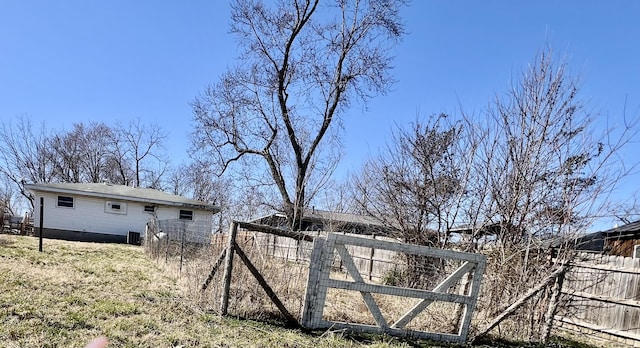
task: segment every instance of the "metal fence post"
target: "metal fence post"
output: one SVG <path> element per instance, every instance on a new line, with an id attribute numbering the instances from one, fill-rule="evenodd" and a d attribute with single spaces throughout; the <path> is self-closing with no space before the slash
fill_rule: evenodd
<path id="1" fill-rule="evenodd" d="M 186 221 L 183 220 L 182 222 L 182 226 L 181 231 L 182 229 L 181 238 L 181 242 L 180 259 L 179 270 L 179 274 L 181 274 L 183 263 L 185 238 L 186 230 Z"/>
<path id="2" fill-rule="evenodd" d="M 39 225 L 40 223 L 39 230 L 39 252 L 43 252 L 43 224 L 44 204 L 44 198 L 40 196 L 40 208 Z"/>

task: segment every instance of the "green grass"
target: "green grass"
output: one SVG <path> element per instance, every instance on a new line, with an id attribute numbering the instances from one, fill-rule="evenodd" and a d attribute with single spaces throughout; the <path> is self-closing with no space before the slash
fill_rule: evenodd
<path id="1" fill-rule="evenodd" d="M 354 336 L 341 331 L 305 332 L 263 322 L 225 318 L 202 311 L 184 297 L 178 281 L 168 276 L 138 247 L 124 245 L 70 242 L 53 240 L 44 240 L 44 252 L 38 252 L 38 240 L 32 237 L 0 235 L 0 347 L 82 347 L 97 336 L 106 336 L 110 340 L 109 347 L 326 347 L 420 347 L 443 346 L 434 343 L 404 341 L 386 336 Z M 501 346 L 520 346 L 516 344 L 500 342 Z"/>

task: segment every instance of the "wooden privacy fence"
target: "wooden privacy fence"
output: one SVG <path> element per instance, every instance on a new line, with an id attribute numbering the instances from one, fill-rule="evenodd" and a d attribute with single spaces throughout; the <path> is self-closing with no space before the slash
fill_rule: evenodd
<path id="1" fill-rule="evenodd" d="M 309 262 L 311 259 L 312 243 L 308 241 L 252 230 L 238 232 L 237 238 L 241 240 L 250 240 L 255 243 L 264 253 L 271 256 L 289 261 L 297 262 L 302 261 Z M 391 250 L 378 249 L 371 247 L 359 245 L 346 245 L 349 252 L 352 257 L 354 262 L 364 277 L 370 280 L 382 281 L 384 277 L 392 271 L 397 270 L 398 264 L 398 253 Z M 366 238 L 394 242 L 398 241 L 392 238 L 383 237 L 376 235 L 367 235 L 338 232 L 342 235 Z M 326 239 L 329 234 L 334 232 L 322 231 L 305 231 L 305 235 L 315 238 L 321 237 Z"/>
<path id="2" fill-rule="evenodd" d="M 384 333 L 400 336 L 431 339 L 455 342 L 465 342 L 468 333 L 471 319 L 486 263 L 485 255 L 457 252 L 421 246 L 383 241 L 336 234 L 329 234 L 326 241 L 322 238 L 315 238 L 305 300 L 302 325 L 312 329 L 325 328 L 348 329 L 361 332 Z M 464 263 L 448 277 L 430 291 L 377 284 L 365 282 L 346 246 L 364 246 L 365 247 L 430 257 L 462 260 Z M 327 320 L 323 318 L 328 288 L 342 289 L 359 292 L 377 325 L 376 326 Z M 464 305 L 463 317 L 458 332 L 454 334 L 409 330 L 404 327 L 435 301 L 452 302 Z M 380 309 L 373 294 L 379 294 L 420 299 L 417 303 L 393 323 L 389 323 Z M 331 272 L 335 251 L 353 280 L 343 280 L 332 278 Z M 463 287 L 463 294 L 448 293 L 452 288 L 461 281 L 466 274 L 472 274 L 472 279 L 468 287 Z"/>
<path id="3" fill-rule="evenodd" d="M 631 346 L 640 346 L 640 260 L 627 257 L 588 254 L 584 253 L 577 257 L 566 277 L 562 292 L 566 298 L 566 304 L 560 315 L 556 316 L 557 324 L 562 327 L 599 336 L 603 338 L 624 343 Z"/>

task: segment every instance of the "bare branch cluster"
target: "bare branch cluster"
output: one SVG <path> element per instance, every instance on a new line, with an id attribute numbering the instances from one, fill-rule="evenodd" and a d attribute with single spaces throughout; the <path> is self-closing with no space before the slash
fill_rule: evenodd
<path id="1" fill-rule="evenodd" d="M 224 173 L 232 163 L 245 161 L 249 157 L 259 158 L 259 168 L 253 178 L 259 178 L 278 192 L 278 208 L 286 213 L 294 227 L 301 217 L 303 208 L 326 181 L 326 173 L 332 170 L 340 154 L 339 148 L 329 147 L 337 141 L 338 131 L 332 124 L 339 123 L 339 117 L 354 99 L 365 101 L 373 95 L 386 92 L 392 81 L 389 72 L 391 65 L 390 50 L 403 33 L 403 28 L 398 12 L 403 1 L 371 1 L 367 0 L 330 2 L 328 6 L 317 0 L 300 0 L 280 1 L 273 7 L 266 6 L 262 1 L 238 0 L 233 3 L 231 32 L 236 35 L 241 51 L 238 63 L 194 100 L 192 104 L 196 128 L 194 132 L 194 152 L 201 157 L 210 159 L 219 174 Z"/>
<path id="2" fill-rule="evenodd" d="M 161 188 L 168 164 L 162 152 L 166 135 L 157 125 L 143 125 L 139 119 L 132 120 L 126 125 L 118 124 L 112 127 L 103 123 L 75 124 L 70 131 L 49 131 L 43 123 L 39 128 L 35 127 L 28 116 L 20 116 L 14 122 L 2 123 L 0 131 L 0 172 L 4 183 L 14 188 L 33 205 L 32 197 L 24 187 L 24 183 L 68 182 L 75 183 L 86 182 L 93 183 L 107 181 L 115 184 L 132 185 L 140 187 Z"/>
<path id="3" fill-rule="evenodd" d="M 568 74 L 565 61 L 553 61 L 550 51 L 545 51 L 511 87 L 504 96 L 499 96 L 478 116 L 463 115 L 456 120 L 446 115 L 434 116 L 425 121 L 416 121 L 408 131 L 399 127 L 385 151 L 365 164 L 362 171 L 353 180 L 357 209 L 384 220 L 408 234 L 437 233 L 440 244 L 445 245 L 452 232 L 465 224 L 465 232 L 476 237 L 490 232 L 501 245 L 510 246 L 561 236 L 574 236 L 602 215 L 608 195 L 622 177 L 630 173 L 630 166 L 624 166 L 616 155 L 636 133 L 634 125 L 628 125 L 614 136 L 613 130 L 598 130 L 593 122 L 595 117 L 579 98 L 577 81 Z"/>
<path id="4" fill-rule="evenodd" d="M 589 110 L 579 96 L 578 81 L 570 75 L 565 61 L 553 59 L 550 50 L 545 50 L 537 59 L 503 95 L 498 95 L 478 116 L 463 114 L 459 117 L 440 115 L 417 121 L 407 129 L 398 127 L 386 149 L 364 165 L 362 169 L 351 181 L 356 211 L 367 214 L 395 227 L 397 237 L 416 243 L 451 247 L 487 253 L 489 260 L 483 298 L 479 306 L 488 319 L 494 316 L 551 272 L 553 267 L 551 259 L 561 260 L 570 258 L 578 236 L 604 215 L 611 215 L 610 195 L 624 177 L 630 174 L 635 165 L 621 163 L 620 151 L 637 135 L 637 124 L 626 123 L 623 129 L 601 129 L 593 121 L 599 116 Z M 529 323 L 520 332 L 528 340 L 544 318 L 544 305 L 550 299 L 543 293 L 526 306 L 517 321 Z"/>

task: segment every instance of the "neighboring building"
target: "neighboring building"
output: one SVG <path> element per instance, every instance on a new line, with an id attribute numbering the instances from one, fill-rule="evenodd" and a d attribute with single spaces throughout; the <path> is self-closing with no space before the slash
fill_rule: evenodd
<path id="1" fill-rule="evenodd" d="M 178 219 L 189 221 L 208 219 L 221 210 L 217 207 L 207 203 L 151 189 L 146 189 L 106 183 L 54 183 L 52 184 L 29 184 L 24 186 L 34 194 L 34 233 L 39 236 L 40 218 L 40 199 L 43 198 L 43 236 L 49 238 L 82 241 L 115 242 L 135 242 L 145 230 L 146 223 L 152 218 L 163 219 Z"/>
<path id="2" fill-rule="evenodd" d="M 342 232 L 360 234 L 388 235 L 392 229 L 372 217 L 346 213 L 342 213 L 313 209 L 308 209 L 304 212 L 301 231 L 323 231 Z M 286 215 L 278 212 L 273 214 L 258 218 L 251 221 L 253 223 L 261 224 L 279 228 L 287 228 Z"/>
<path id="3" fill-rule="evenodd" d="M 576 250 L 588 251 L 604 253 L 610 255 L 630 257 L 640 257 L 640 220 L 608 230 L 592 233 L 579 238 L 576 242 Z"/>

